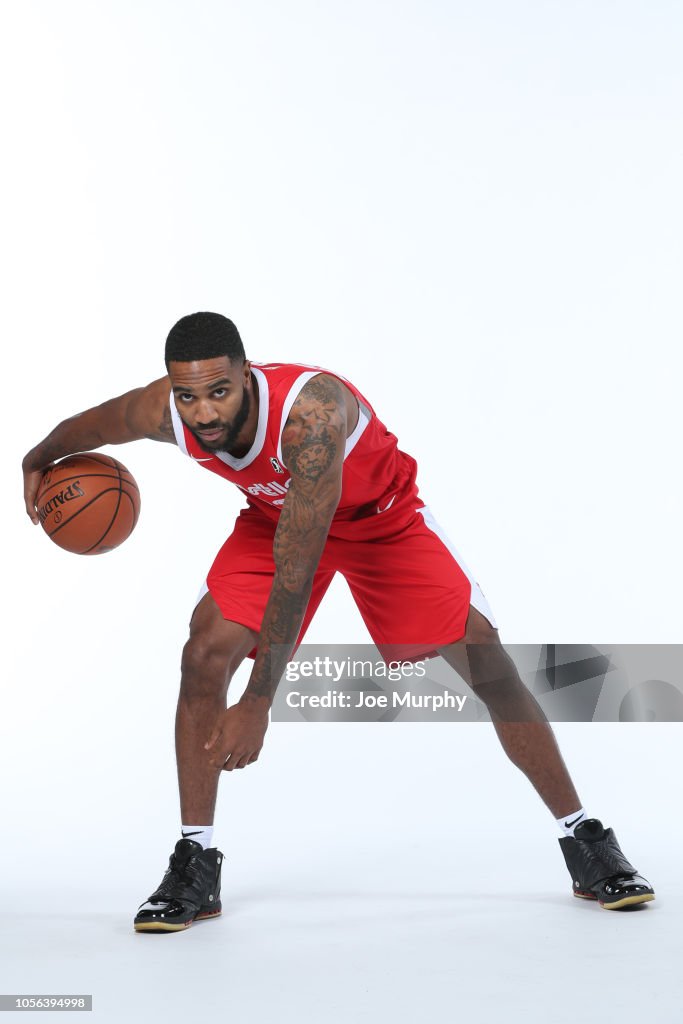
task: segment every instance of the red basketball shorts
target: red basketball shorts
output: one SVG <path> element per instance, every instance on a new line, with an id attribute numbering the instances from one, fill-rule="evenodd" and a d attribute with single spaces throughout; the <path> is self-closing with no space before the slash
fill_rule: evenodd
<path id="1" fill-rule="evenodd" d="M 373 641 L 386 658 L 415 659 L 434 654 L 438 648 L 463 638 L 471 603 L 497 629 L 496 622 L 481 589 L 427 508 L 423 507 L 414 511 L 403 527 L 385 539 L 352 540 L 329 536 L 314 578 L 312 592 L 296 645 L 301 641 L 336 571 L 342 573 Z M 235 621 L 258 633 L 274 578 L 273 541 L 276 523 L 252 508 L 243 509 L 232 532 L 215 559 L 198 599 L 209 591 L 226 619 Z"/>

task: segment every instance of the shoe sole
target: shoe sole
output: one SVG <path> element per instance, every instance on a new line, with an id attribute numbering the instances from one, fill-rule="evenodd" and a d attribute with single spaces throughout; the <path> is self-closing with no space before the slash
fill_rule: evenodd
<path id="1" fill-rule="evenodd" d="M 134 929 L 140 932 L 144 931 L 151 932 L 171 932 L 187 930 L 194 922 L 204 920 L 220 917 L 223 910 L 199 912 L 193 919 L 181 924 L 173 924 L 156 921 L 134 923 Z"/>
<path id="2" fill-rule="evenodd" d="M 655 900 L 655 895 L 651 893 L 639 894 L 626 897 L 618 901 L 607 903 L 599 900 L 595 895 L 589 893 L 575 892 L 572 893 L 575 897 L 588 900 L 597 901 L 602 908 L 608 910 L 616 910 L 627 906 L 639 904 Z"/>

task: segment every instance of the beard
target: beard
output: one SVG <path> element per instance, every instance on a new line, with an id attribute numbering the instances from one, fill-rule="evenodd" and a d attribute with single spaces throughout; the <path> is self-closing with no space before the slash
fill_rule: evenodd
<path id="1" fill-rule="evenodd" d="M 224 452 L 230 454 L 233 447 L 250 414 L 252 403 L 252 397 L 248 389 L 244 388 L 241 406 L 231 424 L 223 424 L 218 421 L 214 423 L 202 425 L 204 430 L 223 428 L 227 428 L 227 437 L 216 446 L 208 446 L 197 432 L 188 427 L 188 429 L 202 449 L 211 454 L 218 452 Z"/>

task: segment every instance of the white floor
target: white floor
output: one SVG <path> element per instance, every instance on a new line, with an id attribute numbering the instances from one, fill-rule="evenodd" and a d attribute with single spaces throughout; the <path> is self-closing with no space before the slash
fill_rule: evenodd
<path id="1" fill-rule="evenodd" d="M 589 810 L 614 826 L 626 854 L 657 887 L 658 901 L 630 912 L 609 912 L 573 898 L 552 820 L 520 774 L 502 756 L 489 726 L 270 726 L 270 752 L 256 768 L 224 779 L 217 839 L 226 856 L 223 889 L 224 915 L 176 935 L 135 934 L 131 925 L 134 909 L 159 881 L 174 838 L 172 787 L 150 814 L 139 816 L 148 783 L 141 780 L 129 828 L 93 813 L 91 835 L 77 842 L 78 821 L 53 822 L 36 842 L 3 851 L 3 879 L 15 883 L 3 897 L 1 992 L 93 993 L 92 1021 L 221 1019 L 245 1022 L 453 1021 L 560 1022 L 645 1019 L 678 1020 L 680 989 L 680 912 L 683 902 L 677 808 L 678 725 L 646 726 L 557 726 L 556 731 Z M 103 785 L 103 811 L 116 792 Z"/>

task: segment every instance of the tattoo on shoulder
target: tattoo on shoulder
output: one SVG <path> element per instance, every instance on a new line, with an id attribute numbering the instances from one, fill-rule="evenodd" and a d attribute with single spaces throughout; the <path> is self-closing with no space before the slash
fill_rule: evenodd
<path id="1" fill-rule="evenodd" d="M 168 404 L 165 404 L 161 419 L 154 433 L 150 435 L 151 439 L 164 442 L 177 443 L 173 426 L 170 408 Z"/>
<path id="2" fill-rule="evenodd" d="M 305 384 L 292 406 L 282 434 L 282 449 L 284 461 L 292 475 L 307 481 L 316 482 L 331 467 L 341 446 L 345 444 L 345 403 L 341 385 L 333 378 L 322 374 L 313 378 Z"/>

